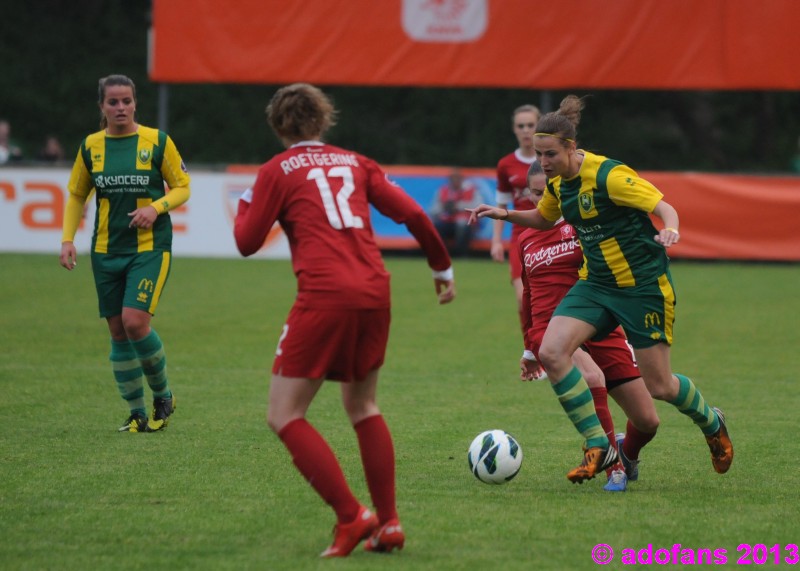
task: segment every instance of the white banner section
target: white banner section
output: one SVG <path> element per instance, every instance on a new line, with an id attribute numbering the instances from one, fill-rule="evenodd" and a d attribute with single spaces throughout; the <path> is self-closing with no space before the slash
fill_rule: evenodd
<path id="1" fill-rule="evenodd" d="M 2 167 L 0 171 L 0 252 L 31 253 L 35 252 L 50 253 L 57 257 L 60 251 L 63 219 L 70 170 L 65 168 L 14 168 Z M 233 222 L 239 197 L 255 180 L 255 174 L 197 172 L 191 171 L 191 197 L 186 204 L 170 213 L 174 231 L 173 254 L 179 256 L 240 257 L 233 236 Z M 276 224 L 268 236 L 263 247 L 256 256 L 270 258 L 290 258 L 289 247 L 285 235 Z M 91 245 L 95 208 L 93 195 L 87 203 L 86 216 L 74 239 L 79 253 L 88 253 Z"/>

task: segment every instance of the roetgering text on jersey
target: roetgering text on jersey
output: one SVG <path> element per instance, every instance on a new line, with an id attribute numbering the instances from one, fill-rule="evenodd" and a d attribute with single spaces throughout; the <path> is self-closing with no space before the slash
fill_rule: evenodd
<path id="1" fill-rule="evenodd" d="M 549 247 L 540 248 L 532 252 L 526 252 L 524 255 L 524 265 L 529 268 L 534 268 L 540 265 L 550 265 L 554 260 L 564 256 L 572 254 L 575 250 L 580 249 L 580 244 L 577 238 L 573 237 L 568 241 L 564 241 Z"/>
<path id="2" fill-rule="evenodd" d="M 286 159 L 281 161 L 280 164 L 284 174 L 288 174 L 297 169 L 305 167 L 330 166 L 349 166 L 358 167 L 359 163 L 355 155 L 351 154 L 335 153 L 326 153 L 301 153 L 291 156 Z"/>

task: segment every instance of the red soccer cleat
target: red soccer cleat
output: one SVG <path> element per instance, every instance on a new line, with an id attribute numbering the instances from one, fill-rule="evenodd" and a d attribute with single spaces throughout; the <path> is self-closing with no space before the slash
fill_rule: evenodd
<path id="1" fill-rule="evenodd" d="M 390 520 L 374 532 L 365 543 L 364 550 L 370 552 L 390 553 L 393 549 L 403 550 L 405 539 L 402 527 L 398 519 Z"/>
<path id="2" fill-rule="evenodd" d="M 324 558 L 339 557 L 345 557 L 349 555 L 358 544 L 358 543 L 367 538 L 378 528 L 379 523 L 377 517 L 369 510 L 365 506 L 360 506 L 358 514 L 354 521 L 346 524 L 337 524 L 334 528 L 334 540 L 331 546 L 322 552 L 320 556 Z"/>

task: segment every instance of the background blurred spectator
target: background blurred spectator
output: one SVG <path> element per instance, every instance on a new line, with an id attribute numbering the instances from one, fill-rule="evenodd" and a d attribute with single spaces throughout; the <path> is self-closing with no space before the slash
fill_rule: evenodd
<path id="1" fill-rule="evenodd" d="M 22 158 L 22 150 L 10 139 L 11 129 L 9 122 L 4 119 L 0 119 L 0 164 L 4 164 L 14 160 L 18 160 Z"/>
<path id="2" fill-rule="evenodd" d="M 38 155 L 38 159 L 43 161 L 56 162 L 64 160 L 65 154 L 62 145 L 56 136 L 52 135 L 48 135 L 45 140 L 44 144 L 40 150 Z"/>
<path id="3" fill-rule="evenodd" d="M 469 225 L 470 213 L 465 209 L 474 207 L 481 203 L 481 195 L 473 182 L 464 179 L 460 169 L 454 168 L 448 178 L 448 183 L 442 186 L 435 194 L 429 213 L 437 230 L 447 245 L 452 256 L 463 256 L 467 255 L 475 226 Z"/>

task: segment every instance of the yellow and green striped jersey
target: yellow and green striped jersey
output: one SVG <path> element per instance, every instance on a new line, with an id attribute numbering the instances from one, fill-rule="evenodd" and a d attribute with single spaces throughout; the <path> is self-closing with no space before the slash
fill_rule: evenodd
<path id="1" fill-rule="evenodd" d="M 585 151 L 579 151 L 585 156 L 577 176 L 569 179 L 555 177 L 547 181 L 547 190 L 537 208 L 546 219 L 554 221 L 563 215 L 564 219 L 576 229 L 584 252 L 584 264 L 580 277 L 596 283 L 623 288 L 655 281 L 667 271 L 668 261 L 665 248 L 653 240 L 657 232 L 649 215 L 663 197 L 662 193 L 649 182 L 641 178 L 634 170 L 620 162 Z"/>
<path id="2" fill-rule="evenodd" d="M 172 243 L 172 225 L 165 196 L 165 182 L 170 188 L 189 187 L 190 179 L 178 150 L 169 136 L 164 132 L 140 125 L 134 134 L 114 137 L 102 131 L 91 134 L 82 142 L 73 167 L 68 187 L 69 192 L 85 201 L 92 190 L 96 190 L 96 215 L 92 245 L 92 252 L 126 254 L 155 250 L 170 251 Z M 130 212 L 151 204 L 160 212 L 151 229 L 130 228 Z"/>

